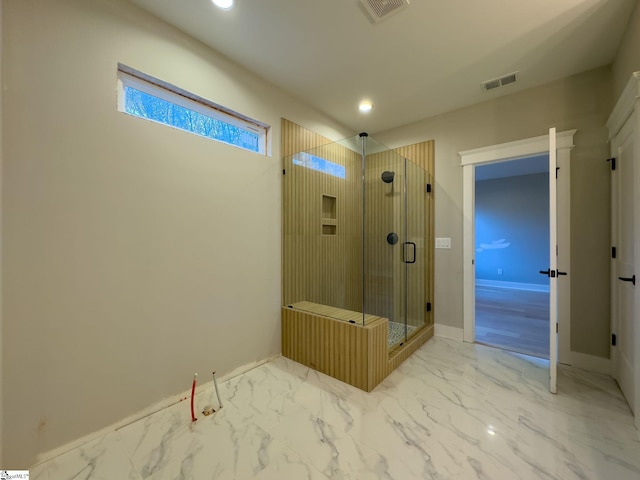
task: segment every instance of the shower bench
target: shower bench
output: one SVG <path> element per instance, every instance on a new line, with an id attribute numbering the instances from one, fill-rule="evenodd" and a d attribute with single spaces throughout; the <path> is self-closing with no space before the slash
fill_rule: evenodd
<path id="1" fill-rule="evenodd" d="M 353 311 L 331 306 L 324 305 L 306 301 L 301 301 L 290 305 L 290 307 L 296 309 L 339 320 L 345 321 L 350 323 L 363 324 L 363 314 L 359 312 Z M 386 319 L 382 317 L 368 314 L 364 314 L 364 325 L 368 325 L 380 319 Z"/>
<path id="2" fill-rule="evenodd" d="M 423 327 L 404 343 L 390 352 L 388 346 L 388 335 L 389 323 L 387 318 L 365 314 L 363 323 L 363 313 L 305 301 L 282 307 L 282 355 L 288 358 L 368 392 L 372 390 L 428 339 L 433 336 L 433 325 Z"/>

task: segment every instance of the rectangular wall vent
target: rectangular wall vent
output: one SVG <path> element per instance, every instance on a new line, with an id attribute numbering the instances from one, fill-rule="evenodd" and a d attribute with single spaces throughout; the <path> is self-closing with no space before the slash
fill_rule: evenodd
<path id="1" fill-rule="evenodd" d="M 360 5 L 371 23 L 378 23 L 409 6 L 409 0 L 360 0 Z"/>
<path id="2" fill-rule="evenodd" d="M 481 83 L 482 89 L 486 91 L 510 84 L 515 83 L 517 79 L 516 76 L 518 72 L 515 72 L 508 74 L 501 77 L 485 81 Z"/>
<path id="3" fill-rule="evenodd" d="M 494 89 L 500 87 L 500 81 L 498 80 L 493 80 L 482 83 L 482 86 L 484 90 L 489 90 Z"/>
<path id="4" fill-rule="evenodd" d="M 516 75 L 517 74 L 514 73 L 510 74 L 501 78 L 500 80 L 501 86 L 504 86 L 515 82 L 516 80 Z"/>

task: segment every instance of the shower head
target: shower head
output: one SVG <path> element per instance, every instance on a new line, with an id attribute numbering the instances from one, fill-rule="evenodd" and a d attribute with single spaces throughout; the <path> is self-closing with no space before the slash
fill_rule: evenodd
<path id="1" fill-rule="evenodd" d="M 392 183 L 394 179 L 395 175 L 395 172 L 391 171 L 384 171 L 381 176 L 382 181 L 385 183 Z"/>

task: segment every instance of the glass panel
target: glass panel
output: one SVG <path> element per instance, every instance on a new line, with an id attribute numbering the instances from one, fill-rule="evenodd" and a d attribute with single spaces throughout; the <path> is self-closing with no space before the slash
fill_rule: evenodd
<path id="1" fill-rule="evenodd" d="M 428 246 L 426 242 L 429 237 L 427 227 L 429 195 L 425 189 L 429 181 L 427 172 L 408 159 L 406 165 L 407 193 L 406 198 L 407 206 L 406 210 L 407 214 L 407 250 L 414 253 L 409 253 L 406 265 L 407 285 L 407 304 L 406 335 L 408 339 L 426 322 L 427 314 L 426 306 L 427 300 L 426 295 L 428 291 Z"/>
<path id="2" fill-rule="evenodd" d="M 434 298 L 433 296 L 434 292 L 434 265 L 433 267 L 434 257 L 435 240 L 433 235 L 434 221 L 433 217 L 434 209 L 433 200 L 435 192 L 435 178 L 428 172 L 426 172 L 426 178 L 427 182 L 431 187 L 431 192 L 426 195 L 425 202 L 424 237 L 425 247 L 424 251 L 425 257 L 424 271 L 425 285 L 425 300 L 430 304 L 430 311 L 425 316 L 425 324 L 429 326 L 434 324 L 433 304 Z"/>
<path id="3" fill-rule="evenodd" d="M 347 143 L 337 142 L 296 154 L 284 158 L 283 195 L 283 305 L 346 321 L 363 324 L 362 297 L 362 160 L 361 147 L 353 140 Z"/>
<path id="4" fill-rule="evenodd" d="M 387 318 L 389 322 L 389 343 L 390 347 L 403 342 L 405 338 L 406 294 L 406 281 L 404 257 L 408 252 L 406 242 L 404 189 L 405 191 L 404 158 L 373 140 L 368 137 L 366 145 L 364 175 L 364 313 Z"/>

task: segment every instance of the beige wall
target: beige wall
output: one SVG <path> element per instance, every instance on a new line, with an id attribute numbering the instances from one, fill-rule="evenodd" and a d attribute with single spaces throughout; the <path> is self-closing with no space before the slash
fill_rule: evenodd
<path id="1" fill-rule="evenodd" d="M 452 237 L 452 249 L 435 251 L 435 323 L 462 329 L 462 171 L 458 152 L 465 150 L 547 134 L 549 127 L 556 126 L 558 131 L 577 129 L 571 167 L 571 237 L 572 259 L 571 263 L 572 287 L 571 348 L 575 351 L 608 358 L 609 309 L 609 184 L 607 132 L 604 124 L 611 110 L 611 71 L 604 67 L 542 86 L 492 100 L 374 135 L 378 139 L 390 147 L 435 139 L 436 179 L 435 237 Z"/>
<path id="2" fill-rule="evenodd" d="M 638 2 L 630 18 L 614 61 L 612 65 L 613 83 L 613 94 L 614 104 L 619 97 L 630 78 L 632 73 L 636 71 L 640 71 L 640 2 Z"/>
<path id="3" fill-rule="evenodd" d="M 6 465 L 25 469 L 37 455 L 117 421 L 167 396 L 188 389 L 194 372 L 217 370 L 220 376 L 237 367 L 280 352 L 280 297 L 281 199 L 280 116 L 285 116 L 332 139 L 353 134 L 164 23 L 121 0 L 9 0 L 4 3 L 4 146 L 3 232 L 4 360 L 5 421 L 3 434 Z M 272 125 L 273 156 L 266 157 L 116 112 L 116 63 L 122 63 Z"/>

